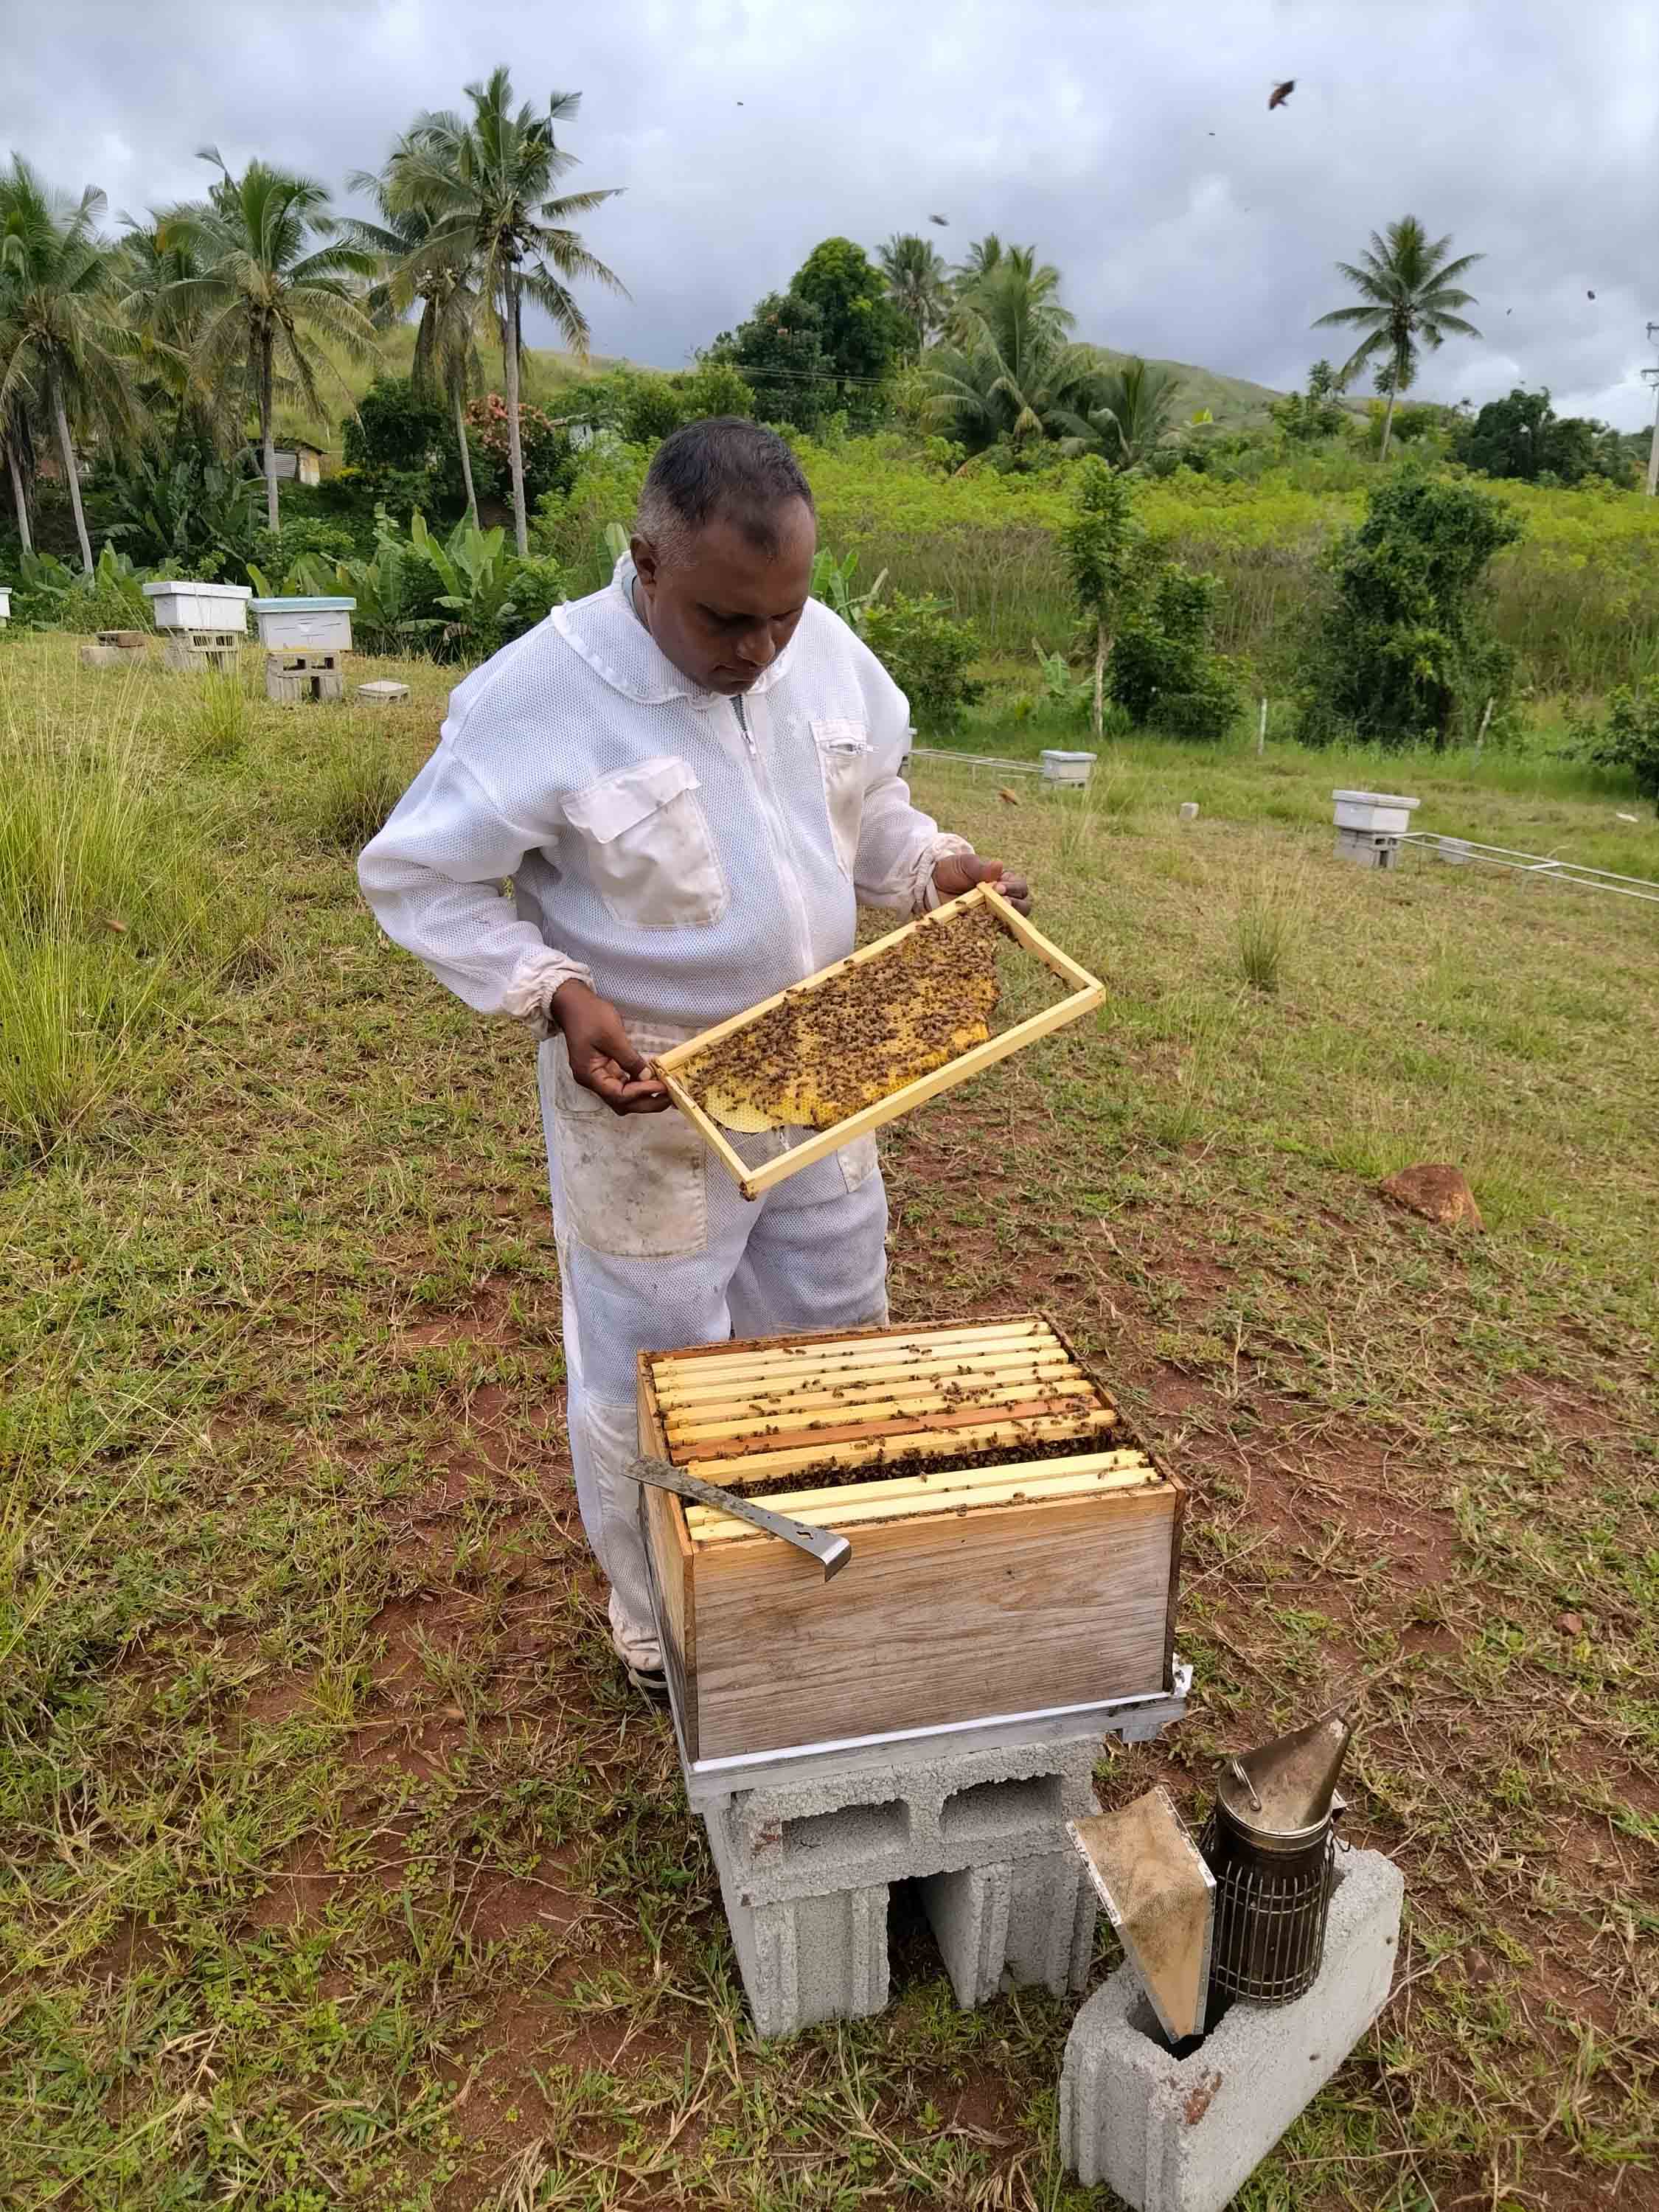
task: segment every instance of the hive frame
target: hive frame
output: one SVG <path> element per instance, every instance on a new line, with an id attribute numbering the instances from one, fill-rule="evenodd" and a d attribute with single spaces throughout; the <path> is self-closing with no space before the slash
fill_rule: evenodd
<path id="1" fill-rule="evenodd" d="M 650 1071 L 664 1083 L 673 1103 L 713 1151 L 747 1200 L 866 1133 L 1103 1004 L 1105 986 L 1052 943 L 993 887 L 983 884 L 782 991 L 655 1057 Z M 989 906 L 1014 939 L 1072 988 L 1066 998 L 979 1044 L 757 1168 L 742 1160 L 717 1123 L 702 1109 L 678 1079 L 678 1072 L 698 1054 L 723 1041 L 795 994 L 881 954 L 921 927 L 931 927 L 975 905 Z"/>

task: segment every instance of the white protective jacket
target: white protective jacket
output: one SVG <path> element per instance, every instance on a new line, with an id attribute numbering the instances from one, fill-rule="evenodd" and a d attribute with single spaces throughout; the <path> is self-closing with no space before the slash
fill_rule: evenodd
<path id="1" fill-rule="evenodd" d="M 381 927 L 472 1007 L 544 1022 L 552 991 L 578 976 L 653 1036 L 687 1036 L 797 981 L 853 950 L 858 903 L 919 912 L 937 902 L 931 876 L 939 857 L 972 849 L 913 806 L 900 770 L 908 722 L 906 699 L 874 656 L 829 608 L 810 601 L 790 644 L 738 702 L 696 686 L 662 654 L 629 604 L 632 564 L 624 556 L 609 586 L 567 605 L 466 677 L 453 692 L 437 749 L 359 863 L 362 890 Z"/>

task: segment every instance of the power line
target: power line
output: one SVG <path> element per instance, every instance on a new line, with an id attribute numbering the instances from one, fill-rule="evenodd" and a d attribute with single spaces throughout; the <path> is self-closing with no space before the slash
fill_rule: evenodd
<path id="1" fill-rule="evenodd" d="M 1655 421 L 1650 446 L 1646 482 L 1646 494 L 1650 497 L 1659 494 L 1659 365 L 1642 371 L 1644 380 L 1654 386 L 1656 396 Z M 1650 321 L 1646 325 L 1646 335 L 1650 344 L 1659 344 L 1659 322 Z"/>

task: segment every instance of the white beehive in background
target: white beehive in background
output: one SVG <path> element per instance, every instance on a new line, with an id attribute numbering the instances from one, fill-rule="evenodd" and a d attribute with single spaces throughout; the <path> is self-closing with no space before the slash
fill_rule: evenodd
<path id="1" fill-rule="evenodd" d="M 225 634 L 246 632 L 247 605 L 252 597 L 251 586 L 204 581 L 148 582 L 143 587 L 143 594 L 150 601 L 156 629 Z"/>
<path id="2" fill-rule="evenodd" d="M 352 597 L 291 597 L 254 599 L 252 603 L 260 642 L 269 650 L 286 653 L 349 651 L 351 647 L 350 616 L 356 604 Z"/>

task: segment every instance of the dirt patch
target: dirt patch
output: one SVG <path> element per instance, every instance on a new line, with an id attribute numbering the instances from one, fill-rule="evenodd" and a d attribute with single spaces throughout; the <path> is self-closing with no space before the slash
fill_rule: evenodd
<path id="1" fill-rule="evenodd" d="M 326 1867 L 322 1844 L 313 1838 L 303 1838 L 292 1848 L 272 1877 L 267 1893 L 255 1902 L 247 1916 L 252 1926 L 260 1929 L 315 1926 L 321 1922 L 327 1904 L 346 1877 L 341 1871 Z"/>
<path id="2" fill-rule="evenodd" d="M 389 1348 L 395 1353 L 415 1352 L 434 1346 L 473 1343 L 506 1349 L 520 1347 L 526 1340 L 509 1316 L 516 1285 L 489 1278 L 465 1306 L 436 1316 L 397 1327 Z"/>
<path id="3" fill-rule="evenodd" d="M 307 1711 L 313 1704 L 317 1678 L 316 1669 L 308 1669 L 283 1678 L 249 1692 L 242 1717 L 246 1720 L 273 1726 Z"/>

